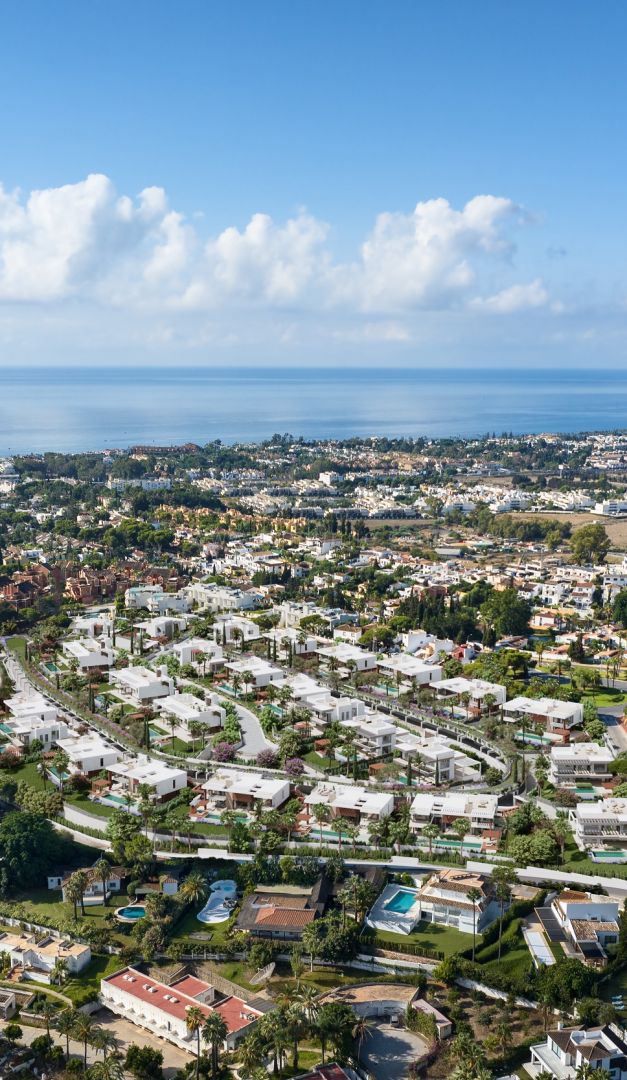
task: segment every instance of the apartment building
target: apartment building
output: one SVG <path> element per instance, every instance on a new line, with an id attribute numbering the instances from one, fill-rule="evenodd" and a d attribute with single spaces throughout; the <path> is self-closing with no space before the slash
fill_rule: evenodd
<path id="1" fill-rule="evenodd" d="M 394 809 L 394 798 L 391 793 L 375 791 L 353 785 L 332 784 L 326 782 L 318 784 L 305 798 L 305 803 L 311 813 L 314 806 L 323 805 L 329 808 L 331 820 L 341 817 L 358 825 L 366 825 L 372 821 L 381 820 L 389 816 Z"/>
<path id="2" fill-rule="evenodd" d="M 496 795 L 484 793 L 472 793 L 452 791 L 440 794 L 431 792 L 418 793 L 413 799 L 410 809 L 410 826 L 415 833 L 420 834 L 427 824 L 434 823 L 446 830 L 456 819 L 465 818 L 468 822 L 468 833 L 478 835 L 495 827 L 498 810 L 498 800 Z"/>
<path id="3" fill-rule="evenodd" d="M 597 849 L 602 850 L 627 847 L 627 798 L 610 798 L 593 802 L 579 802 L 569 815 L 576 841 L 581 849 Z"/>
<path id="4" fill-rule="evenodd" d="M 600 785 L 609 781 L 612 775 L 609 767 L 614 759 L 615 751 L 608 745 L 600 745 L 596 743 L 586 742 L 560 746 L 551 746 L 550 755 L 549 780 L 557 787 L 575 787 L 580 784 Z"/>
<path id="5" fill-rule="evenodd" d="M 184 975 L 169 984 L 160 982 L 131 967 L 127 967 L 103 979 L 100 988 L 100 997 L 103 1004 L 117 1015 L 193 1054 L 196 1046 L 196 1034 L 187 1028 L 187 1014 L 191 1008 L 198 1008 L 205 1020 L 215 1012 L 225 1021 L 227 1032 L 223 1048 L 231 1050 L 249 1033 L 263 1014 L 262 1010 L 238 997 L 221 994 L 214 986 L 193 976 Z"/>
<path id="6" fill-rule="evenodd" d="M 519 696 L 505 703 L 502 707 L 502 714 L 505 721 L 522 725 L 539 724 L 553 740 L 567 742 L 572 728 L 583 723 L 583 704 L 548 698 L 530 698 Z"/>
<path id="7" fill-rule="evenodd" d="M 109 671 L 109 681 L 127 695 L 138 706 L 147 705 L 156 699 L 170 695 L 174 693 L 174 684 L 165 667 L 160 667 L 153 671 L 140 665 Z"/>

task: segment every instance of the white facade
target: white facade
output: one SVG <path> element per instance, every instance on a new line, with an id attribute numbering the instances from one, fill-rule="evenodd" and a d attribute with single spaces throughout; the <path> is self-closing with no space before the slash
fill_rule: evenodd
<path id="1" fill-rule="evenodd" d="M 415 832 L 420 833 L 427 824 L 434 822 L 444 826 L 459 818 L 468 819 L 468 833 L 478 833 L 494 827 L 498 806 L 498 800 L 496 795 L 481 793 L 448 792 L 443 794 L 431 793 L 419 793 L 414 797 L 410 810 L 410 825 Z"/>
<path id="2" fill-rule="evenodd" d="M 290 782 L 284 778 L 267 777 L 253 771 L 242 771 L 222 769 L 215 772 L 203 785 L 203 789 L 217 809 L 223 808 L 232 809 L 238 806 L 248 808 L 259 802 L 267 809 L 276 809 L 289 799 L 290 792 Z"/>
<path id="3" fill-rule="evenodd" d="M 355 670 L 360 672 L 365 671 L 376 670 L 377 660 L 375 653 L 364 650 L 357 646 L 344 643 L 334 645 L 324 646 L 317 645 L 317 653 L 328 663 L 335 661 L 339 666 L 351 668 L 354 664 Z"/>
<path id="4" fill-rule="evenodd" d="M 187 787 L 187 770 L 174 768 L 162 762 L 143 757 L 129 763 L 124 762 L 113 764 L 108 770 L 121 786 L 132 795 L 136 795 L 142 786 L 150 788 L 152 796 L 158 801 L 162 801 L 173 796 Z"/>
<path id="5" fill-rule="evenodd" d="M 400 653 L 380 659 L 378 663 L 379 670 L 384 674 L 394 679 L 421 687 L 439 683 L 442 677 L 442 669 L 439 665 L 427 663 L 408 653 Z"/>
<path id="6" fill-rule="evenodd" d="M 201 638 L 190 638 L 175 644 L 172 649 L 173 654 L 182 666 L 190 664 L 202 672 L 206 670 L 214 670 L 222 666 L 224 661 L 223 649 L 216 642 Z"/>
<path id="7" fill-rule="evenodd" d="M 95 733 L 58 740 L 58 747 L 65 752 L 69 760 L 68 766 L 70 771 L 88 775 L 106 769 L 120 761 L 122 755 L 120 751 L 108 743 Z"/>
<path id="8" fill-rule="evenodd" d="M 159 714 L 166 719 L 175 718 L 179 725 L 189 730 L 190 723 L 197 722 L 204 724 L 214 732 L 223 726 L 226 715 L 226 711 L 219 703 L 218 695 L 210 695 L 210 701 L 204 701 L 190 693 L 176 693 L 161 700 L 159 704 Z"/>
<path id="9" fill-rule="evenodd" d="M 91 952 L 88 945 L 75 943 L 68 940 L 61 940 L 49 935 L 38 935 L 30 933 L 22 933 L 0 932 L 0 952 L 9 955 L 12 967 L 21 968 L 25 978 L 47 982 L 57 960 L 65 961 L 69 974 L 77 975 L 91 962 Z"/>
<path id="10" fill-rule="evenodd" d="M 559 787 L 576 785 L 577 782 L 585 781 L 594 784 L 599 784 L 612 778 L 609 767 L 615 756 L 615 752 L 608 746 L 588 742 L 586 743 L 575 743 L 565 746 L 555 746 L 551 748 L 550 759 L 549 778 L 552 784 Z"/>
<path id="11" fill-rule="evenodd" d="M 115 654 L 111 640 L 104 637 L 97 638 L 93 637 L 63 642 L 62 649 L 66 656 L 76 661 L 80 671 L 85 672 L 95 669 L 110 668 L 115 661 Z"/>
<path id="12" fill-rule="evenodd" d="M 168 675 L 165 667 L 157 668 L 156 672 L 142 666 L 134 666 L 122 669 L 110 671 L 109 676 L 110 682 L 129 695 L 131 699 L 140 705 L 171 694 L 175 691 L 173 681 Z"/>
<path id="13" fill-rule="evenodd" d="M 272 684 L 280 683 L 284 676 L 283 670 L 258 657 L 252 656 L 241 660 L 227 662 L 224 667 L 233 674 L 239 675 L 242 680 L 245 689 L 262 688 Z"/>
<path id="14" fill-rule="evenodd" d="M 627 798 L 609 798 L 593 802 L 580 802 L 570 813 L 570 820 L 573 827 L 575 838 L 580 847 L 604 849 L 608 844 L 610 848 L 618 847 L 623 849 L 627 844 Z"/>
<path id="15" fill-rule="evenodd" d="M 494 700 L 494 705 L 499 706 L 505 703 L 507 696 L 507 692 L 505 686 L 480 679 L 468 679 L 461 676 L 440 681 L 435 688 L 437 697 L 445 698 L 453 696 L 469 695 L 469 709 L 474 710 L 482 710 L 485 706 L 485 698 L 491 696 Z"/>
<path id="16" fill-rule="evenodd" d="M 305 797 L 305 803 L 309 808 L 321 804 L 328 806 L 333 818 L 342 817 L 355 820 L 360 824 L 389 817 L 394 807 L 394 796 L 390 793 L 376 791 L 353 785 L 336 785 L 325 782 L 318 784 L 310 794 Z"/>

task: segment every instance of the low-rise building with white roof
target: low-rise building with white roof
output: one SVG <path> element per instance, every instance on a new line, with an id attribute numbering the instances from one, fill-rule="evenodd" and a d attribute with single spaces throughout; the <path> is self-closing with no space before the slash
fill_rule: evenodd
<path id="1" fill-rule="evenodd" d="M 418 793 L 414 798 L 410 808 L 410 824 L 413 831 L 419 834 L 427 824 L 434 823 L 445 829 L 457 819 L 464 818 L 468 820 L 468 833 L 480 834 L 485 830 L 494 829 L 498 811 L 498 800 L 496 795 L 487 793 L 475 793 L 450 791 L 445 793 L 429 792 Z"/>
<path id="2" fill-rule="evenodd" d="M 180 791 L 187 787 L 187 770 L 171 767 L 163 762 L 145 757 L 141 757 L 136 760 L 129 762 L 122 761 L 111 765 L 107 770 L 116 782 L 115 786 L 131 796 L 137 796 L 141 787 L 150 788 L 152 798 L 158 802 L 165 802 L 172 798 Z"/>
<path id="3" fill-rule="evenodd" d="M 579 803 L 569 814 L 576 841 L 581 848 L 605 850 L 617 848 L 622 849 L 627 846 L 627 798 L 614 798 L 592 802 L 586 801 Z"/>
<path id="4" fill-rule="evenodd" d="M 386 818 L 392 813 L 394 806 L 394 796 L 390 793 L 377 791 L 354 785 L 344 785 L 325 782 L 318 784 L 309 795 L 305 796 L 305 804 L 310 808 L 321 804 L 329 807 L 331 819 L 342 818 L 360 825 Z"/>
<path id="5" fill-rule="evenodd" d="M 225 667 L 228 671 L 239 676 L 246 690 L 260 689 L 272 684 L 280 683 L 284 676 L 283 671 L 262 658 L 254 656 L 250 656 L 240 660 L 226 662 Z"/>
<path id="6" fill-rule="evenodd" d="M 612 774 L 609 767 L 615 757 L 615 752 L 609 745 L 587 742 L 558 746 L 552 746 L 550 752 L 549 780 L 557 787 L 572 787 L 584 781 L 589 784 L 601 784 L 610 780 Z"/>
<path id="7" fill-rule="evenodd" d="M 328 666 L 333 662 L 349 670 L 353 669 L 359 672 L 375 670 L 377 665 L 376 654 L 362 649 L 358 646 L 345 643 L 340 643 L 332 645 L 317 645 L 317 653 Z"/>
<path id="8" fill-rule="evenodd" d="M 160 667 L 153 671 L 143 666 L 130 666 L 130 667 L 109 671 L 109 681 L 125 693 L 138 705 L 147 704 L 154 700 L 174 693 L 174 684 L 165 667 Z"/>
<path id="9" fill-rule="evenodd" d="M 235 809 L 252 810 L 257 802 L 267 810 L 276 809 L 290 798 L 290 784 L 287 779 L 279 777 L 269 777 L 255 771 L 230 769 L 218 770 L 207 779 L 202 786 L 207 807 L 219 811 L 226 809 Z"/>
<path id="10" fill-rule="evenodd" d="M 208 671 L 215 671 L 223 665 L 224 661 L 223 648 L 215 642 L 204 638 L 194 637 L 175 643 L 172 648 L 173 654 L 182 666 L 191 664 L 204 675 Z"/>
<path id="11" fill-rule="evenodd" d="M 111 641 L 104 637 L 87 637 L 63 642 L 62 647 L 63 653 L 69 658 L 76 661 L 79 671 L 84 672 L 107 669 L 111 667 L 115 660 L 115 651 Z"/>
<path id="12" fill-rule="evenodd" d="M 520 696 L 506 702 L 502 707 L 503 719 L 508 722 L 515 723 L 520 725 L 539 724 L 545 729 L 547 734 L 556 741 L 568 741 L 571 729 L 583 722 L 583 707 L 581 703 L 565 701 L 551 698 L 531 698 Z"/>
<path id="13" fill-rule="evenodd" d="M 97 734 L 93 733 L 58 740 L 58 747 L 64 751 L 68 758 L 68 768 L 70 772 L 83 774 L 89 776 L 108 768 L 121 760 L 122 755 L 120 751 Z M 50 778 L 55 779 L 54 773 Z"/>
<path id="14" fill-rule="evenodd" d="M 188 742 L 194 740 L 190 730 L 190 725 L 201 723 L 214 733 L 224 725 L 226 712 L 217 695 L 209 695 L 203 700 L 190 693 L 176 693 L 160 700 L 159 705 L 159 715 L 163 718 L 173 727 L 175 721 L 174 735 Z"/>
<path id="15" fill-rule="evenodd" d="M 423 687 L 439 683 L 442 677 L 442 667 L 436 664 L 430 664 L 409 653 L 400 653 L 378 659 L 377 664 L 380 672 L 398 682 L 418 687 Z"/>
<path id="16" fill-rule="evenodd" d="M 469 679 L 462 676 L 442 680 L 435 685 L 436 696 L 440 699 L 446 700 L 452 698 L 460 700 L 463 696 L 468 695 L 468 712 L 472 715 L 478 716 L 487 708 L 486 699 L 494 706 L 499 706 L 505 703 L 507 696 L 506 687 L 483 679 Z"/>
<path id="17" fill-rule="evenodd" d="M 58 938 L 51 935 L 24 932 L 20 933 L 5 931 L 0 933 L 0 952 L 9 956 L 11 968 L 22 979 L 50 983 L 53 970 L 57 961 L 62 959 L 70 975 L 79 975 L 91 961 L 91 951 L 89 945 Z"/>

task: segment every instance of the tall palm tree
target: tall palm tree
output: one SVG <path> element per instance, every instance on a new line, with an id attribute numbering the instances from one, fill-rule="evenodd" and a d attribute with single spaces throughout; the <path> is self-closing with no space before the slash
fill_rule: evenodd
<path id="1" fill-rule="evenodd" d="M 473 934 L 472 957 L 473 963 L 475 959 L 476 933 L 477 904 L 482 898 L 482 892 L 477 888 L 471 887 L 466 894 L 468 900 L 472 903 L 473 921 Z"/>
<path id="2" fill-rule="evenodd" d="M 215 1080 L 218 1071 L 220 1050 L 228 1034 L 228 1027 L 223 1017 L 218 1013 L 214 1011 L 206 1019 L 202 1029 L 202 1040 L 210 1046 L 211 1054 L 211 1070 L 212 1080 Z"/>
<path id="3" fill-rule="evenodd" d="M 185 1020 L 187 1030 L 191 1035 L 196 1034 L 197 1040 L 197 1048 L 195 1074 L 198 1079 L 201 1048 L 201 1040 L 202 1028 L 205 1021 L 205 1016 L 201 1009 L 197 1006 L 191 1006 L 187 1011 Z"/>
<path id="4" fill-rule="evenodd" d="M 318 990 L 312 984 L 302 984 L 299 988 L 296 994 L 296 998 L 303 1008 L 310 1026 L 314 1023 L 319 1010 L 318 999 Z"/>
<path id="5" fill-rule="evenodd" d="M 73 1008 L 66 1008 L 59 1013 L 56 1018 L 55 1027 L 59 1034 L 66 1037 L 66 1053 L 68 1057 L 70 1052 L 69 1047 L 70 1036 L 74 1036 L 77 1011 Z"/>
<path id="6" fill-rule="evenodd" d="M 109 1054 L 117 1049 L 118 1041 L 112 1031 L 102 1028 L 97 1028 L 94 1032 L 91 1041 L 91 1043 L 97 1051 L 102 1051 L 104 1061 L 108 1059 Z"/>
<path id="7" fill-rule="evenodd" d="M 294 1003 L 287 1009 L 286 1018 L 288 1032 L 291 1037 L 293 1046 L 293 1067 L 296 1072 L 298 1069 L 298 1061 L 299 1041 L 305 1032 L 306 1026 L 306 1015 L 303 1009 L 299 1003 Z"/>
<path id="8" fill-rule="evenodd" d="M 76 1040 L 83 1043 L 83 1059 L 84 1069 L 86 1072 L 87 1066 L 87 1048 L 94 1030 L 94 1022 L 90 1015 L 77 1011 L 74 1021 L 72 1033 Z"/>
<path id="9" fill-rule="evenodd" d="M 356 1020 L 352 1030 L 352 1034 L 358 1045 L 357 1050 L 357 1058 L 359 1062 L 361 1055 L 362 1047 L 364 1040 L 370 1037 L 373 1033 L 373 1029 L 374 1021 L 372 1017 L 359 1016 Z"/>
<path id="10" fill-rule="evenodd" d="M 106 858 L 101 858 L 95 863 L 94 870 L 99 879 L 102 884 L 103 896 L 103 902 L 105 906 L 108 904 L 108 894 L 107 887 L 111 877 L 111 868 L 109 863 Z"/>

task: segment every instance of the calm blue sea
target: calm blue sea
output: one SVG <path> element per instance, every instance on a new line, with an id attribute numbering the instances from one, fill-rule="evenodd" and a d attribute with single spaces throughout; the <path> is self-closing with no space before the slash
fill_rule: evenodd
<path id="1" fill-rule="evenodd" d="M 193 441 L 202 444 L 218 438 L 225 442 L 258 441 L 278 431 L 309 437 L 347 437 L 355 435 L 419 436 L 480 435 L 490 431 L 524 433 L 548 431 L 569 432 L 627 427 L 627 371 L 596 370 L 436 369 L 217 369 L 144 367 L 118 370 L 0 368 L 0 454 L 47 450 L 72 451 L 126 446 L 136 443 L 172 444 Z"/>

